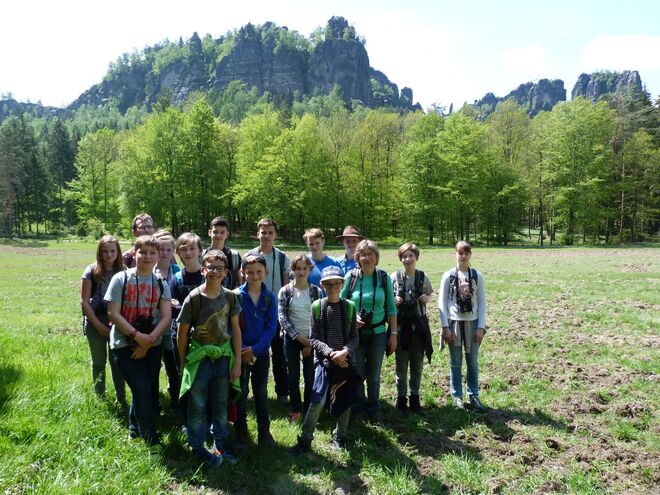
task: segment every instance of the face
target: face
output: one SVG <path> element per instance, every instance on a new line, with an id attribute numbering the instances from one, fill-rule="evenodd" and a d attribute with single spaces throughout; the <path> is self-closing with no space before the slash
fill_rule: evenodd
<path id="1" fill-rule="evenodd" d="M 245 277 L 248 282 L 253 284 L 257 283 L 261 283 L 265 279 L 266 273 L 266 267 L 262 263 L 256 262 L 255 263 L 251 263 L 245 266 L 243 273 Z"/>
<path id="2" fill-rule="evenodd" d="M 258 232 L 257 236 L 261 244 L 267 246 L 272 245 L 277 236 L 276 232 L 274 227 L 270 225 L 266 225 L 261 227 Z"/>
<path id="3" fill-rule="evenodd" d="M 321 282 L 322 287 L 328 295 L 334 295 L 339 293 L 344 285 L 344 281 L 341 279 L 330 279 L 325 281 Z"/>
<path id="4" fill-rule="evenodd" d="M 309 274 L 310 270 L 309 266 L 306 263 L 302 262 L 298 262 L 293 270 L 296 279 L 299 280 L 303 280 L 307 278 Z"/>
<path id="5" fill-rule="evenodd" d="M 106 243 L 101 246 L 100 252 L 101 258 L 103 265 L 107 267 L 111 267 L 116 260 L 118 255 L 118 251 L 116 245 L 113 243 Z"/>
<path id="6" fill-rule="evenodd" d="M 306 243 L 309 249 L 312 254 L 321 253 L 323 252 L 323 250 L 325 242 L 323 238 L 319 237 L 315 238 L 306 240 Z"/>
<path id="7" fill-rule="evenodd" d="M 189 244 L 180 246 L 177 253 L 184 262 L 192 260 L 199 257 L 200 251 L 196 244 Z"/>
<path id="8" fill-rule="evenodd" d="M 471 252 L 470 252 L 463 250 L 455 253 L 455 256 L 458 263 L 469 263 L 469 261 L 471 257 Z"/>
<path id="9" fill-rule="evenodd" d="M 174 246 L 170 242 L 166 242 L 159 245 L 158 254 L 159 252 L 159 261 L 170 261 L 172 257 L 174 250 Z"/>
<path id="10" fill-rule="evenodd" d="M 360 240 L 356 237 L 345 237 L 343 240 L 343 244 L 347 253 L 351 254 L 352 256 L 356 247 Z"/>
<path id="11" fill-rule="evenodd" d="M 202 267 L 202 272 L 208 280 L 209 279 L 216 280 L 222 282 L 226 273 L 226 268 L 223 262 L 216 260 L 207 260 Z"/>
<path id="12" fill-rule="evenodd" d="M 136 236 L 147 235 L 152 235 L 155 231 L 153 223 L 151 220 L 138 220 L 135 228 L 133 232 Z"/>
<path id="13" fill-rule="evenodd" d="M 228 229 L 224 226 L 214 226 L 209 230 L 208 234 L 214 244 L 215 243 L 220 242 L 226 240 L 229 234 Z"/>
<path id="14" fill-rule="evenodd" d="M 412 251 L 408 250 L 403 253 L 401 259 L 402 264 L 406 267 L 415 267 L 417 259 L 415 255 Z"/>
<path id="15" fill-rule="evenodd" d="M 373 250 L 369 249 L 364 249 L 359 256 L 359 262 L 361 267 L 366 268 L 371 268 L 376 266 L 377 258 L 376 254 Z"/>
<path id="16" fill-rule="evenodd" d="M 146 270 L 151 271 L 157 262 L 158 258 L 158 250 L 156 247 L 148 246 L 144 246 L 137 250 L 136 257 L 136 263 L 137 267 Z"/>

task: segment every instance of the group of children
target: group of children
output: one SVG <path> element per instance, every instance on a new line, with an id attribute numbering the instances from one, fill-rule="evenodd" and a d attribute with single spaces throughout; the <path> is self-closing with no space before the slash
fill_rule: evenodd
<path id="1" fill-rule="evenodd" d="M 276 396 L 281 403 L 290 405 L 290 421 L 303 423 L 293 455 L 309 451 L 318 419 L 324 407 L 337 419 L 332 446 L 345 449 L 351 407 L 378 422 L 380 374 L 384 352 L 396 352 L 397 410 L 421 412 L 420 387 L 424 356 L 429 360 L 433 351 L 426 309 L 434 293 L 429 278 L 415 267 L 420 254 L 418 246 L 406 242 L 397 252 L 403 267 L 389 276 L 376 267 L 380 255 L 374 242 L 363 238 L 357 228 L 348 225 L 337 239 L 345 245 L 345 254 L 336 260 L 324 254 L 325 237 L 319 229 L 308 229 L 303 236 L 310 252 L 291 259 L 274 245 L 278 225 L 270 218 L 260 220 L 257 227 L 259 246 L 243 256 L 224 245 L 230 230 L 225 218 L 214 218 L 208 232 L 213 244 L 204 251 L 199 236 L 185 232 L 176 241 L 168 231 L 155 232 L 151 216 L 142 213 L 134 218 L 132 229 L 137 238 L 132 249 L 122 256 L 118 240 L 106 235 L 98 242 L 96 262 L 86 268 L 82 278 L 81 303 L 92 360 L 92 376 L 96 393 L 105 396 L 105 367 L 108 347 L 117 400 L 125 405 L 125 382 L 133 393 L 129 413 L 129 437 L 145 439 L 154 458 L 161 457 L 162 447 L 155 423 L 159 412 L 158 381 L 162 359 L 165 365 L 172 408 L 180 414 L 193 455 L 210 466 L 237 461 L 229 445 L 228 417 L 232 416 L 237 448 L 249 443 L 246 407 L 250 384 L 254 402 L 259 446 L 275 445 L 271 432 L 267 388 L 271 354 Z M 450 346 L 450 389 L 457 407 L 463 408 L 461 366 L 463 348 L 468 368 L 467 389 L 470 407 L 483 411 L 478 395 L 478 349 L 485 331 L 486 302 L 483 276 L 469 265 L 471 246 L 462 241 L 456 247 L 457 266 L 442 276 L 439 303 L 443 330 L 442 341 Z M 214 440 L 210 450 L 205 445 L 209 432 Z M 180 258 L 183 268 L 176 264 L 174 255 Z M 304 386 L 300 394 L 301 366 Z"/>

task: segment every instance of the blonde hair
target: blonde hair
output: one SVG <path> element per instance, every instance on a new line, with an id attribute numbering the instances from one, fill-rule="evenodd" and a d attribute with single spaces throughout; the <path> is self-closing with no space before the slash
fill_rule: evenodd
<path id="1" fill-rule="evenodd" d="M 97 245 L 96 258 L 96 265 L 93 271 L 93 275 L 96 281 L 105 281 L 105 272 L 103 268 L 103 262 L 101 254 L 102 247 L 107 244 L 114 244 L 117 251 L 117 257 L 113 263 L 112 271 L 115 273 L 122 271 L 124 267 L 123 262 L 122 254 L 119 241 L 113 235 L 104 235 L 99 241 Z"/>
<path id="2" fill-rule="evenodd" d="M 397 252 L 398 257 L 401 262 L 402 258 L 402 257 L 405 252 L 408 251 L 412 252 L 415 256 L 418 261 L 420 255 L 420 251 L 417 245 L 413 243 L 406 243 L 399 247 L 399 248 Z"/>
<path id="3" fill-rule="evenodd" d="M 379 249 L 375 242 L 371 240 L 367 239 L 363 239 L 363 240 L 359 242 L 354 252 L 354 260 L 356 261 L 357 265 L 361 267 L 360 263 L 359 258 L 362 252 L 368 249 L 372 251 L 376 254 L 376 266 L 379 262 L 380 258 L 380 254 Z"/>
<path id="4" fill-rule="evenodd" d="M 325 238 L 324 234 L 320 229 L 316 228 L 312 228 L 306 230 L 303 236 L 303 240 L 304 239 L 306 243 L 313 239 L 320 238 L 324 240 Z"/>
<path id="5" fill-rule="evenodd" d="M 458 241 L 455 247 L 455 252 L 459 253 L 462 252 L 472 253 L 472 248 L 469 242 L 463 240 L 459 240 L 461 241 Z"/>

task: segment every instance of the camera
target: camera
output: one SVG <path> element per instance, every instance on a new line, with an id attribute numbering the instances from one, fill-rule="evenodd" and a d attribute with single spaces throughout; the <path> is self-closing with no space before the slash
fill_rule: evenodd
<path id="1" fill-rule="evenodd" d="M 416 300 L 406 300 L 399 306 L 399 312 L 402 316 L 407 317 L 415 317 L 417 314 L 417 308 L 418 304 Z"/>
<path id="2" fill-rule="evenodd" d="M 457 297 L 457 302 L 458 308 L 460 313 L 467 313 L 472 312 L 473 309 L 472 304 L 472 299 L 469 295 L 462 297 L 459 294 L 459 297 Z"/>
<path id="3" fill-rule="evenodd" d="M 142 333 L 147 334 L 151 333 L 155 326 L 154 324 L 154 320 L 152 316 L 148 316 L 140 315 L 133 324 L 133 326 L 138 332 Z"/>
<path id="4" fill-rule="evenodd" d="M 369 328 L 371 325 L 373 317 L 373 311 L 371 311 L 367 312 L 363 307 L 359 312 L 359 316 L 361 320 L 364 324 L 364 328 Z"/>

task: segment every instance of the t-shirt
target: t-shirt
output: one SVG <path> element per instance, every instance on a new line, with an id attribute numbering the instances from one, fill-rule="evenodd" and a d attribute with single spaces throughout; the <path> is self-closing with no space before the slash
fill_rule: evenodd
<path id="1" fill-rule="evenodd" d="M 311 329 L 310 340 L 315 352 L 315 363 L 321 363 L 325 358 L 329 358 L 331 352 L 337 350 L 348 349 L 350 363 L 356 364 L 355 351 L 359 342 L 359 336 L 356 325 L 356 314 L 355 310 L 351 311 L 351 316 L 350 320 L 348 319 L 349 311 L 348 306 L 351 302 L 344 300 L 334 303 L 328 303 L 327 299 L 323 299 L 315 304 L 320 304 L 319 311 L 319 321 L 315 318 L 311 318 Z M 323 309 L 327 303 L 327 329 L 321 328 L 323 321 Z"/>
<path id="2" fill-rule="evenodd" d="M 302 290 L 292 287 L 292 298 L 289 307 L 289 319 L 298 333 L 299 333 L 308 338 L 310 334 L 310 314 L 311 300 L 308 287 Z"/>
<path id="3" fill-rule="evenodd" d="M 329 266 L 336 266 L 341 268 L 340 264 L 334 259 L 326 255 L 322 260 L 318 261 L 314 260 L 310 253 L 306 256 L 309 259 L 313 266 L 308 276 L 308 282 L 313 285 L 321 287 L 320 280 L 321 282 L 321 274 L 324 269 Z"/>
<path id="4" fill-rule="evenodd" d="M 107 307 L 104 311 L 103 309 L 106 305 L 104 297 L 110 282 L 115 272 L 111 271 L 104 271 L 103 278 L 99 281 L 95 281 L 93 273 L 96 267 L 96 263 L 92 263 L 86 267 L 81 278 L 84 280 L 89 280 L 92 285 L 92 291 L 89 303 L 102 323 L 107 325 L 109 321 L 107 314 Z"/>
<path id="5" fill-rule="evenodd" d="M 346 255 L 344 254 L 343 256 L 336 258 L 336 260 L 339 265 L 342 269 L 344 273 L 344 274 L 348 274 L 351 270 L 357 267 L 357 262 L 353 259 L 347 259 Z"/>
<path id="6" fill-rule="evenodd" d="M 190 294 L 186 297 L 177 320 L 179 324 L 184 323 L 192 326 L 190 334 L 191 338 L 203 345 L 210 344 L 219 346 L 231 338 L 231 327 L 229 323 L 229 317 L 238 315 L 241 310 L 241 306 L 235 294 L 224 287 L 218 297 L 210 298 L 200 293 L 200 308 L 197 322 L 192 322 L 192 304 Z"/>
<path id="7" fill-rule="evenodd" d="M 371 275 L 364 276 L 360 274 L 357 278 L 353 291 L 349 295 L 350 273 L 345 276 L 345 282 L 341 294 L 341 298 L 346 298 L 354 302 L 358 313 L 363 307 L 366 312 L 373 311 L 372 324 L 377 324 L 382 321 L 384 323 L 372 329 L 375 334 L 382 333 L 386 331 L 385 323 L 386 317 L 397 315 L 397 310 L 393 293 L 391 279 L 387 276 L 387 287 L 381 287 L 381 278 L 375 270 Z M 374 277 L 377 277 L 376 282 L 376 289 L 374 294 Z"/>
<path id="8" fill-rule="evenodd" d="M 205 279 L 201 271 L 201 269 L 195 272 L 187 272 L 184 268 L 181 272 L 180 277 L 177 277 L 176 282 L 172 290 L 172 297 L 178 301 L 180 305 L 192 290 L 198 287 L 204 283 Z M 179 279 L 184 282 L 180 284 Z"/>
<path id="9" fill-rule="evenodd" d="M 397 280 L 397 275 L 398 271 L 396 271 L 391 274 L 391 278 L 393 287 L 393 291 L 395 295 L 400 295 L 403 291 L 404 299 L 404 304 L 410 303 L 414 301 L 417 301 L 416 316 L 418 317 L 426 314 L 426 305 L 419 302 L 418 297 L 424 294 L 429 295 L 433 293 L 433 289 L 429 278 L 425 273 L 422 288 L 422 294 L 415 294 L 415 277 L 406 277 L 404 272 L 403 277 L 404 286 L 401 292 Z M 398 307 L 401 308 L 402 305 Z"/>
<path id="10" fill-rule="evenodd" d="M 141 317 L 152 317 L 154 326 L 158 324 L 160 317 L 159 302 L 161 298 L 167 301 L 171 300 L 170 288 L 166 281 L 162 281 L 163 291 L 161 296 L 157 277 L 153 273 L 143 277 L 136 275 L 136 269 L 129 269 L 123 272 L 116 273 L 112 278 L 104 298 L 108 302 L 121 302 L 121 314 L 131 324 Z M 130 345 L 126 336 L 112 324 L 110 338 L 110 348 L 113 349 L 126 347 Z M 124 291 L 124 282 L 125 272 L 127 277 Z M 160 337 L 155 345 L 161 344 Z M 124 299 L 122 302 L 122 294 Z"/>

